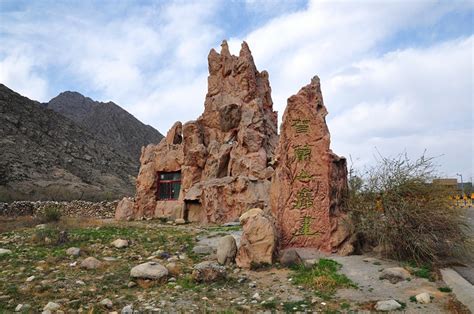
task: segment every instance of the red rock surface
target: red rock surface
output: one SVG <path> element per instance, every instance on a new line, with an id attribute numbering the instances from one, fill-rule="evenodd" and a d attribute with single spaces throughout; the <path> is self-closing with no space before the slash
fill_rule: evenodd
<path id="1" fill-rule="evenodd" d="M 347 190 L 347 174 L 346 161 L 343 157 L 339 157 L 330 150 L 330 135 L 325 119 L 327 111 L 324 105 L 318 77 L 314 77 L 309 85 L 302 88 L 297 94 L 290 97 L 283 117 L 279 145 L 277 149 L 277 165 L 272 182 L 271 193 L 271 200 L 272 212 L 276 218 L 280 239 L 280 245 L 282 249 L 292 247 L 311 247 L 330 252 L 337 251 L 349 235 L 349 228 L 344 228 L 342 221 L 345 215 L 342 207 L 343 197 Z"/>
<path id="2" fill-rule="evenodd" d="M 238 56 L 231 55 L 225 40 L 219 54 L 213 48 L 208 55 L 209 68 L 208 89 L 204 105 L 204 112 L 197 120 L 188 122 L 182 125 L 178 122 L 159 145 L 150 145 L 142 150 L 140 171 L 138 176 L 134 210 L 134 218 L 149 217 L 185 217 L 192 221 L 199 221 L 205 223 L 221 223 L 236 219 L 246 210 L 253 207 L 269 208 L 268 192 L 273 169 L 270 165 L 278 141 L 277 128 L 277 113 L 273 111 L 268 75 L 266 71 L 259 72 L 256 68 L 248 45 L 244 42 Z M 160 201 L 156 199 L 157 172 L 181 171 L 182 183 L 179 199 L 175 201 Z"/>

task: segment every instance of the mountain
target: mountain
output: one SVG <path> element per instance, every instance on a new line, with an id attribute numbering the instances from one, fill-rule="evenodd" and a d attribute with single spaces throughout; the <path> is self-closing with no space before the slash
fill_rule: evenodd
<path id="1" fill-rule="evenodd" d="M 152 143 L 156 144 L 160 142 L 163 137 L 163 135 L 151 126 L 143 124 L 132 115 L 114 103 L 110 102 L 104 103 L 95 101 L 76 92 L 67 91 L 60 94 L 47 103 L 47 107 L 57 112 L 75 122 L 86 130 L 93 134 L 99 139 L 123 154 L 136 160 L 138 168 L 141 151 L 141 147 Z"/>
<path id="2" fill-rule="evenodd" d="M 130 138 L 123 134 L 117 136 L 121 145 L 115 146 L 103 140 L 104 135 L 96 136 L 97 130 L 119 130 L 126 132 L 124 128 L 115 125 L 122 122 L 126 125 L 132 125 L 131 130 L 135 136 L 140 136 L 140 131 L 135 129 L 137 123 L 113 104 L 105 104 L 103 111 L 97 110 L 102 117 L 105 111 L 112 115 L 103 121 L 98 118 L 94 120 L 99 126 L 87 128 L 37 102 L 24 97 L 0 84 L 0 200 L 31 199 L 82 199 L 95 200 L 116 198 L 127 195 L 132 195 L 134 190 L 134 177 L 137 173 L 138 165 L 138 158 L 130 158 L 131 152 L 136 156 L 137 144 L 133 146 L 133 150 L 128 150 L 124 153 L 117 147 L 122 147 L 124 139 Z M 87 117 L 90 109 L 86 107 L 83 111 L 79 110 L 77 115 Z"/>

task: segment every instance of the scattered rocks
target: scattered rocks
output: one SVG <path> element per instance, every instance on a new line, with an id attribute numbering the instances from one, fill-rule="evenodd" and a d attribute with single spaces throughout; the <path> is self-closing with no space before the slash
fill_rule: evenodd
<path id="1" fill-rule="evenodd" d="M 168 274 L 168 269 L 162 265 L 156 262 L 147 262 L 136 266 L 131 269 L 130 274 L 131 277 L 136 278 L 156 280 L 165 279 Z"/>
<path id="2" fill-rule="evenodd" d="M 81 251 L 80 248 L 75 247 L 71 247 L 66 250 L 66 254 L 70 256 L 79 256 Z"/>
<path id="3" fill-rule="evenodd" d="M 280 258 L 280 264 L 283 266 L 288 267 L 303 264 L 303 261 L 299 255 L 296 250 L 292 249 L 286 249 L 288 250 L 284 250 Z"/>
<path id="4" fill-rule="evenodd" d="M 102 262 L 101 262 L 97 259 L 94 257 L 88 257 L 82 261 L 80 265 L 81 268 L 89 269 L 90 270 L 99 268 L 102 266 Z"/>
<path id="5" fill-rule="evenodd" d="M 401 281 L 406 280 L 411 277 L 410 273 L 405 269 L 401 267 L 395 267 L 391 268 L 387 268 L 382 271 L 380 277 L 378 278 L 382 279 L 386 279 L 390 281 L 393 284 L 397 283 Z"/>
<path id="6" fill-rule="evenodd" d="M 29 310 L 31 306 L 28 304 L 18 304 L 15 308 L 15 312 L 23 312 Z"/>
<path id="7" fill-rule="evenodd" d="M 0 256 L 10 254 L 13 252 L 11 250 L 7 249 L 0 248 Z"/>
<path id="8" fill-rule="evenodd" d="M 217 263 L 212 261 L 206 261 L 195 265 L 192 273 L 192 277 L 195 281 L 200 282 L 211 282 L 226 278 L 226 271 L 225 267 L 221 266 Z"/>
<path id="9" fill-rule="evenodd" d="M 43 309 L 43 311 L 49 311 L 51 312 L 59 310 L 61 306 L 59 304 L 52 302 L 48 302 L 46 306 Z"/>
<path id="10" fill-rule="evenodd" d="M 392 299 L 393 300 L 378 301 L 375 306 L 375 309 L 378 311 L 393 311 L 401 308 L 403 306 L 396 301 Z"/>
<path id="11" fill-rule="evenodd" d="M 417 302 L 423 304 L 427 304 L 431 302 L 431 297 L 429 293 L 425 292 L 423 293 L 421 293 L 415 296 Z"/>
<path id="12" fill-rule="evenodd" d="M 123 248 L 128 247 L 129 243 L 129 241 L 122 239 L 116 239 L 115 241 L 111 242 L 111 246 L 112 245 L 116 248 Z"/>
<path id="13" fill-rule="evenodd" d="M 193 248 L 193 252 L 196 254 L 202 255 L 209 254 L 213 253 L 213 248 L 209 246 L 205 245 L 198 245 L 194 247 Z"/>
<path id="14" fill-rule="evenodd" d="M 231 235 L 227 235 L 227 236 L 222 237 L 219 242 L 217 249 L 217 257 L 218 263 L 223 264 L 229 264 L 234 262 L 237 252 L 237 247 L 235 238 Z"/>
<path id="15" fill-rule="evenodd" d="M 102 300 L 99 304 L 109 309 L 112 308 L 113 304 L 113 303 L 110 299 L 106 298 Z"/>

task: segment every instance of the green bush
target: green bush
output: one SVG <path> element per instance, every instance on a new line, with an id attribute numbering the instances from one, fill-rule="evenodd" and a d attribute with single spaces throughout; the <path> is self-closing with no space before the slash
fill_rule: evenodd
<path id="1" fill-rule="evenodd" d="M 42 218 L 43 222 L 58 222 L 61 218 L 61 211 L 59 206 L 50 205 L 44 209 L 43 217 Z"/>
<path id="2" fill-rule="evenodd" d="M 434 177 L 435 169 L 433 158 L 427 158 L 423 156 L 412 162 L 404 153 L 392 158 L 380 157 L 377 161 L 376 165 L 357 175 L 351 169 L 349 184 L 350 190 L 348 203 L 352 211 L 352 217 L 360 236 L 366 244 L 379 247 L 383 256 L 406 261 L 412 261 L 419 265 L 425 263 L 434 263 L 445 257 L 454 255 L 465 250 L 469 240 L 468 233 L 468 228 L 460 212 L 449 204 L 449 196 L 450 190 L 443 186 L 430 183 Z"/>

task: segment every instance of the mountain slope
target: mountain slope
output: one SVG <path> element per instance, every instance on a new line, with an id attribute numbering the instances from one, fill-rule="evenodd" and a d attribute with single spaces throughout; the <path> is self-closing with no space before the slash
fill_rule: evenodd
<path id="1" fill-rule="evenodd" d="M 110 147 L 92 134 L 72 121 L 34 101 L 20 95 L 0 83 L 0 199 L 94 199 L 115 198 L 133 194 L 134 186 L 134 177 L 137 172 L 137 161 L 125 155 Z"/>
<path id="2" fill-rule="evenodd" d="M 60 94 L 48 102 L 47 107 L 61 114 L 75 122 L 101 140 L 122 153 L 134 159 L 138 167 L 141 151 L 141 147 L 153 143 L 158 144 L 164 136 L 151 126 L 143 124 L 132 115 L 111 101 L 106 103 L 97 102 L 78 93 L 68 91 Z"/>

